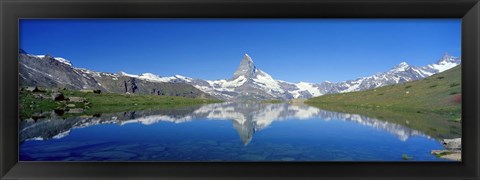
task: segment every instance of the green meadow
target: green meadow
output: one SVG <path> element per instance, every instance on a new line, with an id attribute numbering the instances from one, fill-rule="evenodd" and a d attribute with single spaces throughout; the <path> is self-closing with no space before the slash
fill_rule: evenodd
<path id="1" fill-rule="evenodd" d="M 84 99 L 84 102 L 71 102 L 67 100 L 59 101 L 55 101 L 51 98 L 52 90 L 46 90 L 46 92 L 36 92 L 20 91 L 19 95 L 20 119 L 28 118 L 44 112 L 50 112 L 56 110 L 63 110 L 67 112 L 72 109 L 82 109 L 83 113 L 69 114 L 67 113 L 66 116 L 87 115 L 137 110 L 141 110 L 152 109 L 150 110 L 173 108 L 220 102 L 219 100 L 214 99 L 192 98 L 173 96 L 143 95 L 139 95 L 108 93 L 102 93 L 84 92 L 72 90 L 63 90 L 59 91 L 67 98 L 72 97 L 80 97 Z"/>
<path id="2" fill-rule="evenodd" d="M 363 115 L 407 126 L 416 129 L 436 138 L 452 138 L 461 136 L 461 67 L 457 66 L 449 70 L 437 74 L 421 80 L 399 84 L 392 85 L 364 91 L 346 93 L 325 95 L 309 99 L 305 103 L 322 109 Z"/>

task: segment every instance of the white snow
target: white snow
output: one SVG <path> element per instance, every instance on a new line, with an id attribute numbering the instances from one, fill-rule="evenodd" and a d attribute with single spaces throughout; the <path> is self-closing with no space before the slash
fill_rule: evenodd
<path id="1" fill-rule="evenodd" d="M 151 73 L 144 73 L 139 76 L 140 77 L 146 79 L 156 80 L 160 78 L 159 76 Z"/>
<path id="2" fill-rule="evenodd" d="M 432 75 L 435 73 L 428 72 L 423 70 L 419 70 L 421 73 L 425 75 L 425 77 L 427 77 Z"/>
<path id="3" fill-rule="evenodd" d="M 299 90 L 290 91 L 290 93 L 293 93 L 294 97 L 297 98 L 300 96 L 300 92 L 305 91 L 309 92 L 313 97 L 319 96 L 323 95 L 318 88 L 314 87 L 311 83 L 304 82 L 300 82 L 300 83 L 295 84 L 298 89 Z"/>
<path id="4" fill-rule="evenodd" d="M 350 92 L 355 91 L 360 87 L 358 86 L 362 83 L 355 83 L 357 84 L 352 84 L 354 85 L 347 87 L 349 88 L 340 92 Z"/>
<path id="5" fill-rule="evenodd" d="M 191 82 L 191 78 L 186 77 L 179 75 L 177 75 L 173 76 L 178 79 L 181 79 L 187 82 Z"/>
<path id="6" fill-rule="evenodd" d="M 209 84 L 215 87 L 216 86 L 220 86 L 222 88 L 233 88 L 238 87 L 242 85 L 246 82 L 247 82 L 247 79 L 243 75 L 231 81 L 223 80 L 210 81 L 206 81 L 210 83 Z"/>
<path id="7" fill-rule="evenodd" d="M 392 72 L 399 72 L 406 71 L 407 68 L 410 67 L 406 62 L 402 62 L 396 66 L 391 70 L 389 71 Z"/>
<path id="8" fill-rule="evenodd" d="M 169 77 L 161 77 L 161 76 L 150 73 L 144 73 L 140 75 L 136 75 L 130 74 L 124 72 L 120 72 L 120 75 L 137 78 L 149 81 L 156 82 L 171 82 L 175 80 L 182 80 L 188 83 L 190 83 L 192 82 L 192 78 L 187 77 L 179 75 L 177 75 Z"/>
<path id="9" fill-rule="evenodd" d="M 62 63 L 67 64 L 67 65 L 72 66 L 71 62 L 63 58 L 59 57 L 54 57 L 54 59 Z"/>
<path id="10" fill-rule="evenodd" d="M 452 68 L 458 65 L 458 64 L 455 63 L 442 61 L 438 64 L 434 64 L 430 65 L 429 66 L 437 70 L 439 71 L 437 72 L 442 72 Z"/>
<path id="11" fill-rule="evenodd" d="M 411 69 L 419 74 L 423 77 L 427 77 L 432 75 L 435 73 L 431 73 L 421 70 L 422 69 L 413 68 Z"/>
<path id="12" fill-rule="evenodd" d="M 271 76 L 264 72 L 260 70 L 258 71 L 260 71 L 258 75 L 254 78 L 253 79 L 254 83 L 260 86 L 264 89 L 269 91 L 270 95 L 273 91 L 281 93 L 284 93 L 284 91 L 280 86 L 277 81 L 272 78 Z"/>
<path id="13" fill-rule="evenodd" d="M 119 74 L 125 76 L 132 77 L 149 81 L 156 82 L 169 82 L 175 79 L 177 78 L 175 77 L 161 77 L 157 75 L 150 73 L 144 73 L 140 75 L 136 75 L 130 74 L 124 72 L 120 72 Z"/>
<path id="14" fill-rule="evenodd" d="M 120 73 L 119 71 L 119 75 L 131 77 L 137 78 L 140 76 L 137 75 L 129 74 L 125 72 L 121 71 Z"/>
<path id="15" fill-rule="evenodd" d="M 81 68 L 75 68 L 74 69 L 83 72 L 81 73 L 85 73 L 81 75 L 85 77 L 87 76 L 84 74 L 88 74 L 94 77 L 101 77 L 101 73 L 100 72 L 92 71 L 87 69 Z"/>
<path id="16" fill-rule="evenodd" d="M 69 66 L 72 66 L 71 62 L 68 60 L 61 57 L 53 57 L 54 59 L 60 62 Z M 28 54 L 31 56 L 39 58 L 43 58 L 46 56 L 44 55 L 34 55 Z"/>
<path id="17" fill-rule="evenodd" d="M 145 73 L 141 75 L 138 78 L 151 81 L 162 82 L 169 82 L 175 79 L 175 77 L 161 77 L 157 75 L 150 73 Z"/>
<path id="18" fill-rule="evenodd" d="M 212 95 L 220 95 L 228 97 L 230 97 L 229 95 L 225 94 L 218 93 L 221 92 L 234 92 L 236 87 L 242 86 L 243 84 L 247 82 L 247 79 L 242 75 L 233 80 L 216 80 L 212 81 L 208 80 L 206 81 L 209 85 L 210 86 L 205 86 L 195 85 L 193 86 L 204 92 L 208 93 Z"/>
<path id="19" fill-rule="evenodd" d="M 290 94 L 295 98 L 299 98 L 300 96 L 301 95 L 299 91 L 289 91 Z"/>

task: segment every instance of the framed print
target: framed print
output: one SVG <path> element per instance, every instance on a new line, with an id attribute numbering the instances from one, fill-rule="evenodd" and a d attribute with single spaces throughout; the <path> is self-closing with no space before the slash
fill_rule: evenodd
<path id="1" fill-rule="evenodd" d="M 476 179 L 479 175 L 478 111 L 479 7 L 478 1 L 400 1 L 315 1 L 293 2 L 269 1 L 256 2 L 206 1 L 202 2 L 134 1 L 2 1 L 2 7 L 1 150 L 1 175 L 3 179 L 100 178 L 128 179 L 163 178 L 322 178 L 339 179 L 358 178 L 371 179 Z"/>

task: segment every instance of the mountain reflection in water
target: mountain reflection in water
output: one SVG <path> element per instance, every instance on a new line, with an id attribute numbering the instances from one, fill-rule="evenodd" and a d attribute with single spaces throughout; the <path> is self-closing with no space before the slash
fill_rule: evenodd
<path id="1" fill-rule="evenodd" d="M 123 125 L 131 123 L 140 123 L 146 125 L 164 122 L 182 123 L 199 120 L 227 120 L 233 122 L 233 126 L 239 134 L 241 140 L 245 146 L 251 142 L 255 133 L 264 130 L 276 121 L 293 120 L 321 119 L 325 121 L 337 120 L 353 122 L 391 133 L 400 140 L 404 141 L 413 136 L 421 136 L 430 139 L 430 137 L 416 130 L 413 130 L 405 126 L 360 115 L 327 111 L 305 105 L 276 104 L 254 103 L 236 103 L 229 102 L 222 103 L 172 109 L 132 111 L 119 113 L 103 114 L 97 117 L 74 117 L 63 119 L 57 116 L 53 116 L 48 119 L 40 119 L 36 121 L 32 119 L 23 120 L 20 124 L 20 141 L 58 139 L 68 136 L 72 129 L 88 127 L 103 124 L 114 124 Z"/>

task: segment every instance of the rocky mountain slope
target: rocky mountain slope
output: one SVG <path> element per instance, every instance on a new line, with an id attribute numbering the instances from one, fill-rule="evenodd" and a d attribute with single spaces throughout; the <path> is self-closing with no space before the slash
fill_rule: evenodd
<path id="1" fill-rule="evenodd" d="M 189 84 L 177 82 L 173 82 L 163 81 L 165 82 L 147 80 L 143 78 L 135 77 L 122 73 L 115 74 L 111 73 L 98 72 L 80 68 L 73 67 L 71 63 L 67 60 L 59 57 L 55 57 L 48 55 L 32 55 L 20 50 L 19 59 L 19 82 L 20 86 L 35 86 L 53 88 L 66 88 L 75 90 L 88 89 L 97 89 L 103 92 L 136 94 L 151 95 L 159 95 L 178 96 L 194 98 L 215 98 L 201 91 Z"/>
<path id="2" fill-rule="evenodd" d="M 242 59 L 239 66 L 230 79 L 212 80 L 203 80 L 177 75 L 170 77 L 163 77 L 149 73 L 134 75 L 121 72 L 116 74 L 99 72 L 73 67 L 70 62 L 62 58 L 27 54 L 22 51 L 19 56 L 20 62 L 20 85 L 25 86 L 34 85 L 52 87 L 65 87 L 75 89 L 98 89 L 118 93 L 131 93 L 201 97 L 211 96 L 228 101 L 242 101 L 279 99 L 286 100 L 298 98 L 309 98 L 329 94 L 352 92 L 366 90 L 384 86 L 422 79 L 456 66 L 461 63 L 461 59 L 446 54 L 435 63 L 420 67 L 408 65 L 405 61 L 387 71 L 375 74 L 374 75 L 336 83 L 327 81 L 320 83 L 311 83 L 305 82 L 293 83 L 275 79 L 270 75 L 256 67 L 251 57 L 246 53 Z"/>

